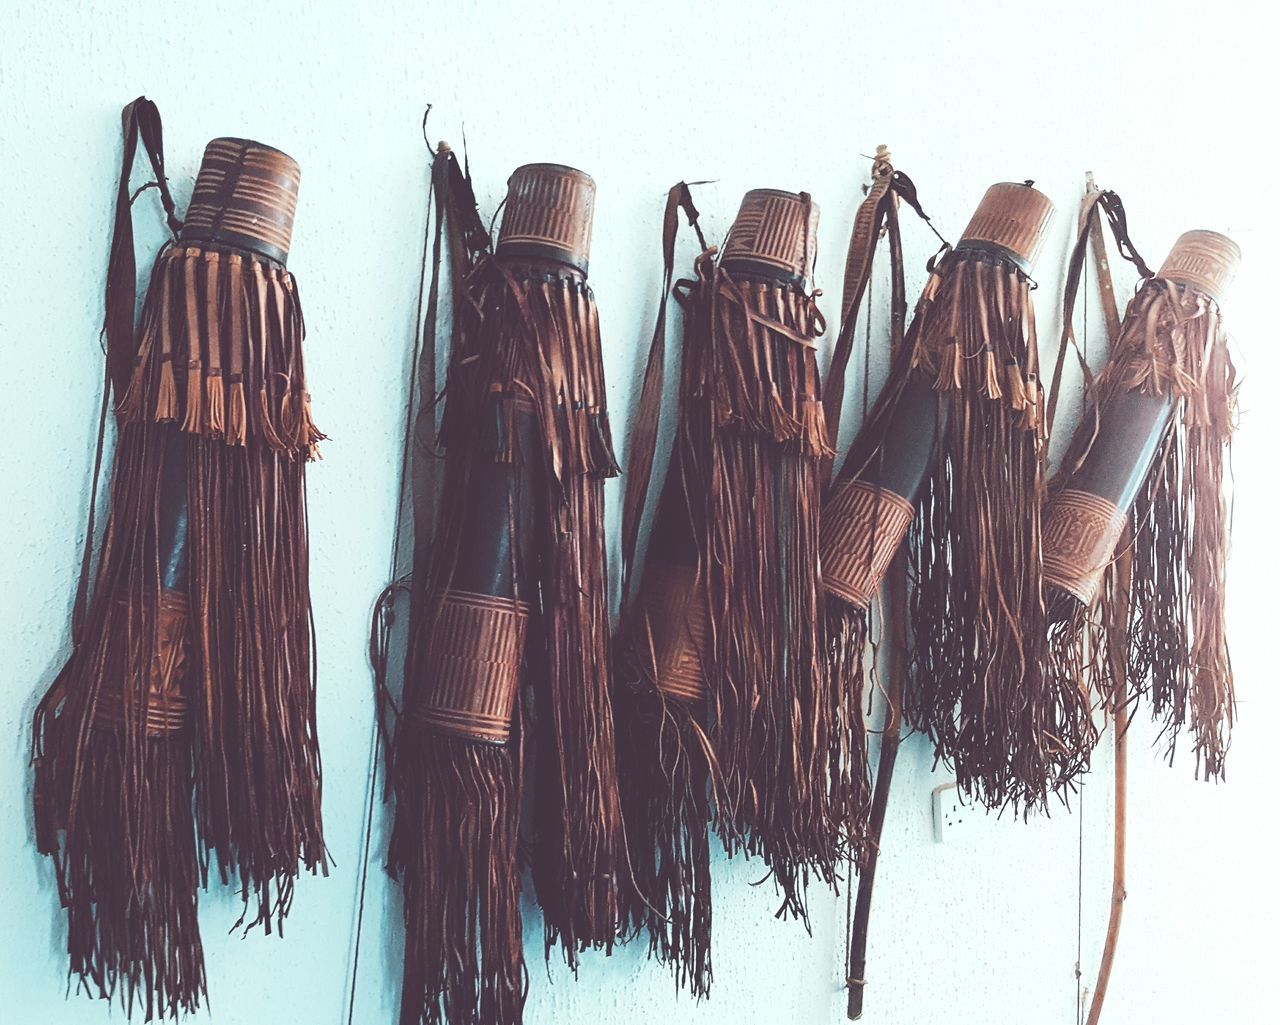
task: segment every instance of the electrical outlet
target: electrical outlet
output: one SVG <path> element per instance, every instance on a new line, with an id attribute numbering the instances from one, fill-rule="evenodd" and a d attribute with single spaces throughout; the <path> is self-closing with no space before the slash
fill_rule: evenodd
<path id="1" fill-rule="evenodd" d="M 964 802 L 955 781 L 934 788 L 932 792 L 932 813 L 934 838 L 936 842 L 943 842 L 949 838 L 955 838 L 958 832 L 968 832 L 964 825 L 974 822 L 981 814 L 978 808 Z"/>

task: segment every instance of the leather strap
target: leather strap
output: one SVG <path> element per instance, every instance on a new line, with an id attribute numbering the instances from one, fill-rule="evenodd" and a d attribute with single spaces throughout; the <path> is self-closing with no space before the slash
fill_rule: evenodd
<path id="1" fill-rule="evenodd" d="M 104 299 L 104 322 L 101 334 L 105 349 L 104 380 L 84 545 L 72 614 L 72 646 L 80 644 L 87 611 L 94 539 L 96 531 L 96 508 L 104 450 L 107 415 L 111 393 L 119 400 L 127 390 L 137 350 L 135 318 L 137 284 L 132 215 L 132 202 L 146 189 L 155 187 L 159 192 L 171 234 L 176 238 L 183 224 L 177 215 L 164 170 L 162 122 L 157 106 L 143 95 L 122 108 L 123 149 Z M 155 178 L 136 192 L 132 192 L 130 180 L 140 138 Z"/>
<path id="2" fill-rule="evenodd" d="M 899 199 L 909 205 L 938 237 L 946 251 L 950 248 L 921 207 L 915 185 L 909 177 L 893 168 L 886 147 L 880 146 L 872 167 L 873 181 L 857 213 L 847 255 L 842 298 L 840 328 L 823 390 L 824 419 L 827 425 L 829 448 L 836 451 L 849 360 L 852 353 L 859 311 L 870 280 L 877 246 L 882 233 L 889 238 L 892 282 L 891 311 L 891 353 L 897 353 L 904 335 L 907 308 L 898 206 Z M 833 457 L 824 461 L 822 472 L 823 487 L 829 482 L 834 461 Z M 864 387 L 869 383 L 864 371 Z"/>
<path id="3" fill-rule="evenodd" d="M 896 208 L 896 193 L 893 187 L 895 173 L 890 163 L 878 159 L 873 167 L 873 182 L 858 209 L 847 253 L 841 305 L 840 327 L 823 391 L 824 418 L 828 429 L 829 446 L 834 450 L 838 440 L 840 412 L 842 408 L 848 364 L 852 351 L 858 312 L 869 282 L 878 242 L 890 207 Z"/>
<path id="4" fill-rule="evenodd" d="M 1046 408 L 1045 437 L 1051 439 L 1066 356 L 1069 348 L 1074 348 L 1088 390 L 1094 378 L 1074 332 L 1073 316 L 1083 272 L 1085 254 L 1092 244 L 1096 271 L 1101 292 L 1108 338 L 1112 346 L 1119 335 L 1120 321 L 1103 236 L 1100 211 L 1104 212 L 1122 257 L 1135 265 L 1143 278 L 1154 277 L 1153 273 L 1136 250 L 1128 234 L 1127 217 L 1120 197 L 1113 190 L 1097 190 L 1090 176 L 1079 214 L 1076 238 L 1069 261 L 1063 299 L 1062 318 L 1063 330 Z"/>
<path id="5" fill-rule="evenodd" d="M 1104 318 L 1104 325 L 1108 342 L 1109 351 L 1113 349 L 1119 337 L 1121 329 L 1121 321 L 1101 221 L 1098 217 L 1093 217 L 1090 222 L 1090 245 L 1094 260 L 1095 272 Z M 1086 174 L 1087 192 L 1095 191 L 1097 187 L 1094 181 L 1092 171 Z"/>
<path id="6" fill-rule="evenodd" d="M 699 185 L 705 182 L 687 183 L 681 180 L 668 191 L 664 215 L 662 243 L 664 271 L 659 307 L 646 364 L 641 394 L 632 430 L 632 439 L 628 454 L 622 523 L 622 571 L 621 590 L 623 608 L 627 606 L 641 522 L 643 517 L 654 462 L 665 377 L 666 323 L 668 303 L 673 283 L 675 247 L 679 224 L 679 213 L 683 210 L 704 254 L 709 250 L 698 221 L 699 214 L 691 199 L 690 184 Z"/>
<path id="7" fill-rule="evenodd" d="M 136 299 L 136 269 L 132 217 L 132 201 L 149 187 L 158 189 L 171 233 L 176 238 L 182 226 L 169 190 L 164 165 L 162 124 L 157 105 L 141 95 L 122 110 L 122 123 L 124 140 L 121 171 L 117 191 L 114 227 L 107 274 L 103 333 L 114 391 L 118 401 L 127 389 L 137 347 L 134 315 Z M 151 165 L 155 178 L 136 193 L 131 192 L 131 177 L 139 138 Z"/>

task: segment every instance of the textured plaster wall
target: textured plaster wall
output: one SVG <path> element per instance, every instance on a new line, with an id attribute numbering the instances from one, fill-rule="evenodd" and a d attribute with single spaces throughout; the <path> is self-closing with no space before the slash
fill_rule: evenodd
<path id="1" fill-rule="evenodd" d="M 1111 1022 L 1260 1021 L 1275 994 L 1274 576 L 1273 518 L 1277 363 L 1270 242 L 1274 238 L 1272 17 L 1263 4 L 963 5 L 927 0 L 907 4 L 425 3 L 7 3 L 0 10 L 0 480 L 4 480 L 0 594 L 0 1020 L 27 1023 L 108 1021 L 107 1007 L 65 994 L 64 929 L 49 868 L 33 851 L 27 730 L 33 705 L 68 652 L 68 617 L 82 535 L 101 369 L 97 338 L 122 104 L 143 91 L 162 106 L 174 193 L 185 203 L 205 140 L 217 134 L 247 135 L 286 149 L 304 169 L 292 264 L 302 286 L 316 414 L 331 437 L 309 480 L 327 835 L 337 865 L 329 878 L 302 881 L 284 939 L 227 934 L 239 910 L 234 894 L 214 888 L 201 903 L 213 1023 L 345 1021 L 369 755 L 371 700 L 365 641 L 370 603 L 386 574 L 423 216 L 426 155 L 418 126 L 425 102 L 437 104 L 430 134 L 467 143 L 484 210 L 493 210 L 510 169 L 527 160 L 554 160 L 587 168 L 600 183 L 593 260 L 617 435 L 623 438 L 658 297 L 660 202 L 672 180 L 717 179 L 696 193 L 711 237 L 721 236 L 747 187 L 808 189 L 823 208 L 818 278 L 831 314 L 851 222 L 873 146 L 887 142 L 943 232 L 954 239 L 987 183 L 1035 178 L 1061 208 L 1038 275 L 1037 307 L 1046 359 L 1057 337 L 1060 270 L 1085 170 L 1126 196 L 1135 237 L 1153 263 L 1185 227 L 1230 231 L 1247 259 L 1229 313 L 1245 365 L 1231 608 L 1241 719 L 1226 785 L 1195 784 L 1187 758 L 1164 767 L 1145 726 L 1133 746 L 1130 895 L 1107 1014 Z M 1078 928 L 1089 985 L 1105 928 L 1111 803 L 1106 746 L 1076 807 L 1028 823 L 972 817 L 949 843 L 931 839 L 930 789 L 948 780 L 916 737 L 904 743 L 889 812 L 874 915 L 866 1020 L 876 1024 L 1074 1021 Z M 756 864 L 716 862 L 716 990 L 701 1006 L 682 996 L 639 946 L 585 959 L 578 979 L 540 959 L 540 923 L 529 915 L 530 1023 L 839 1022 L 845 900 L 814 893 L 812 931 L 773 919 L 774 899 Z M 370 876 L 355 1021 L 390 1022 L 398 999 L 398 899 L 376 868 Z M 904 221 L 912 295 L 919 287 L 932 238 L 912 218 Z M 149 195 L 142 202 L 140 244 L 158 244 L 161 222 Z M 621 488 L 608 492 L 616 528 Z M 883 280 L 872 303 L 882 319 Z"/>

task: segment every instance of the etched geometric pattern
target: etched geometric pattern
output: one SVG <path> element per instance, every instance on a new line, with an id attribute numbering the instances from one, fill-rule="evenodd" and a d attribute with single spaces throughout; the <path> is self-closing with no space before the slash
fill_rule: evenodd
<path id="1" fill-rule="evenodd" d="M 290 244 L 300 178 L 298 166 L 282 154 L 233 140 L 214 140 L 206 149 L 185 221 L 187 229 L 204 232 L 227 231 L 266 242 L 287 254 Z"/>
<path id="2" fill-rule="evenodd" d="M 1240 258 L 1240 248 L 1230 239 L 1215 232 L 1204 230 L 1192 230 L 1180 236 L 1161 268 L 1158 276 L 1183 284 L 1203 292 L 1220 303 L 1228 284 L 1235 274 Z"/>
<path id="3" fill-rule="evenodd" d="M 656 686 L 668 698 L 694 703 L 704 700 L 707 690 L 701 655 L 707 644 L 707 613 L 706 604 L 693 567 L 667 563 L 655 563 L 646 568 L 642 599 L 642 614 L 647 633 L 642 632 L 642 643 L 652 643 L 653 662 L 656 666 Z"/>
<path id="4" fill-rule="evenodd" d="M 528 604 L 511 599 L 458 591 L 446 591 L 439 599 L 426 647 L 422 700 L 412 712 L 420 723 L 444 733 L 501 744 L 510 739 L 529 613 Z"/>
<path id="5" fill-rule="evenodd" d="M 556 168 L 535 166 L 520 169 L 512 178 L 500 232 L 500 243 L 534 243 L 552 246 L 585 258 L 589 255 L 595 190 L 590 180 L 580 173 Z"/>
<path id="6" fill-rule="evenodd" d="M 811 248 L 816 242 L 814 224 L 810 223 L 806 232 L 805 206 L 798 197 L 761 190 L 756 190 L 746 194 L 724 245 L 722 259 L 746 259 L 779 267 L 793 274 L 799 274 L 807 265 L 805 248 L 807 236 Z M 816 207 L 810 203 L 809 210 L 816 212 Z"/>
<path id="7" fill-rule="evenodd" d="M 1054 213 L 1052 203 L 1042 194 L 1026 186 L 1006 183 L 990 187 L 962 235 L 962 240 L 987 241 L 1002 246 L 1033 265 L 1043 242 L 1045 233 Z"/>
<path id="8" fill-rule="evenodd" d="M 1087 606 L 1092 603 L 1104 572 L 1113 555 L 1126 521 L 1126 514 L 1107 499 L 1084 491 L 1064 490 L 1055 498 L 1048 511 L 1043 527 L 1044 570 L 1046 582 L 1072 594 Z"/>
<path id="9" fill-rule="evenodd" d="M 820 562 L 824 586 L 827 591 L 860 608 L 869 608 L 891 562 L 909 527 L 913 514 L 913 506 L 905 498 L 875 485 L 856 480 L 841 482 L 823 506 L 820 539 Z"/>
<path id="10" fill-rule="evenodd" d="M 155 619 L 156 639 L 146 693 L 145 724 L 147 736 L 162 736 L 181 731 L 188 722 L 188 699 L 184 691 L 189 641 L 188 627 L 189 611 L 188 599 L 185 593 L 165 588 L 161 592 Z M 116 725 L 124 722 L 126 712 L 123 692 L 114 688 L 101 690 L 95 710 L 95 720 L 98 725 Z"/>

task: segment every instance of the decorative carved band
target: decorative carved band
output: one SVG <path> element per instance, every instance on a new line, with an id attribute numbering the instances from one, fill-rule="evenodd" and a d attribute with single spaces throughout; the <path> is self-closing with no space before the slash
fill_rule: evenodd
<path id="1" fill-rule="evenodd" d="M 1042 248 L 1054 211 L 1053 204 L 1046 195 L 1027 185 L 1012 183 L 998 183 L 988 189 L 961 237 L 958 249 L 966 248 L 966 243 L 987 243 L 1001 247 L 1015 257 L 1025 272 L 1030 273 Z"/>
<path id="2" fill-rule="evenodd" d="M 145 701 L 145 728 L 148 736 L 161 737 L 183 731 L 189 720 L 189 707 L 185 686 L 190 638 L 188 629 L 189 605 L 187 596 L 182 592 L 165 588 L 161 590 L 155 618 L 155 639 Z M 119 726 L 126 721 L 126 703 L 123 691 L 104 688 L 99 695 L 95 711 L 95 725 L 107 727 Z"/>
<path id="3" fill-rule="evenodd" d="M 1043 527 L 1044 570 L 1046 583 L 1072 594 L 1087 606 L 1093 601 L 1105 569 L 1112 558 L 1126 521 L 1126 514 L 1110 501 L 1088 492 L 1067 489 L 1060 492 L 1050 504 Z"/>
<path id="4" fill-rule="evenodd" d="M 708 641 L 706 601 L 694 567 L 668 563 L 656 563 L 646 568 L 641 597 L 641 626 L 638 642 L 646 651 L 645 662 L 653 667 L 656 687 L 667 697 L 689 703 L 703 702 L 707 692 L 702 656 Z"/>
<path id="5" fill-rule="evenodd" d="M 426 643 L 422 684 L 425 690 L 411 712 L 420 724 L 443 733 L 494 743 L 504 743 L 510 740 L 529 615 L 528 604 L 512 599 L 450 590 L 439 597 Z"/>
<path id="6" fill-rule="evenodd" d="M 596 186 L 590 176 L 576 169 L 557 164 L 529 164 L 518 168 L 509 179 L 507 198 L 497 244 L 497 253 L 502 256 L 514 251 L 527 253 L 545 249 L 548 255 L 568 263 L 585 273 L 589 259 Z"/>
<path id="7" fill-rule="evenodd" d="M 1216 232 L 1205 230 L 1194 230 L 1183 233 L 1175 243 L 1157 276 L 1202 291 L 1220 304 L 1237 272 L 1242 252 L 1233 240 Z"/>
<path id="8" fill-rule="evenodd" d="M 824 585 L 827 591 L 856 606 L 867 609 L 872 603 L 891 562 L 909 527 L 914 511 L 910 502 L 893 492 L 862 481 L 852 480 L 839 483 L 824 505 L 820 538 L 820 557 Z"/>
<path id="9" fill-rule="evenodd" d="M 800 278 L 812 271 L 817 242 L 818 206 L 805 196 L 772 189 L 756 189 L 746 193 L 723 246 L 721 263 L 732 265 L 736 260 L 776 267 L 789 277 Z"/>
<path id="10" fill-rule="evenodd" d="M 299 166 L 287 155 L 269 146 L 243 139 L 219 138 L 210 142 L 206 148 L 180 237 L 183 242 L 217 243 L 252 250 L 282 263 L 286 261 L 290 245 L 300 179 Z"/>

